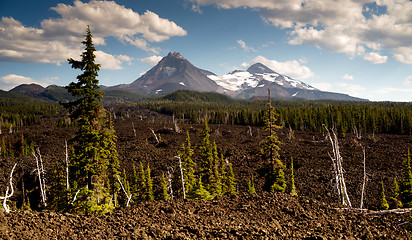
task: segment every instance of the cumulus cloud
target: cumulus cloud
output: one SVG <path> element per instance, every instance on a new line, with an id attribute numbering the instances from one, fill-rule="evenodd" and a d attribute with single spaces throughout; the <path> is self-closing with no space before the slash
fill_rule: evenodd
<path id="1" fill-rule="evenodd" d="M 364 57 L 365 60 L 371 63 L 375 64 L 379 64 L 386 63 L 387 59 L 387 56 L 382 56 L 379 54 L 375 52 L 369 52 L 371 53 L 367 53 Z"/>
<path id="2" fill-rule="evenodd" d="M 258 11 L 264 21 L 281 29 L 288 29 L 290 36 L 289 43 L 309 45 L 335 52 L 345 53 L 351 58 L 359 56 L 373 63 L 383 63 L 387 61 L 387 56 L 383 56 L 380 51 L 387 50 L 391 53 L 394 59 L 403 63 L 412 64 L 412 27 L 412 2 L 407 0 L 399 0 L 395 1 L 385 0 L 374 1 L 364 0 L 314 0 L 308 1 L 292 0 L 188 0 L 198 7 L 209 5 L 215 5 L 220 8 L 226 9 L 239 8 L 250 8 Z"/>
<path id="3" fill-rule="evenodd" d="M 164 57 L 158 56 L 152 55 L 154 56 L 147 57 L 139 60 L 142 62 L 152 66 L 154 66 Z"/>
<path id="4" fill-rule="evenodd" d="M 347 80 L 354 80 L 354 77 L 352 75 L 346 74 L 342 77 L 342 79 Z"/>
<path id="5" fill-rule="evenodd" d="M 247 52 L 253 51 L 251 52 L 257 52 L 257 50 L 252 47 L 249 47 L 245 42 L 241 40 L 237 40 L 237 42 L 242 49 Z"/>
<path id="6" fill-rule="evenodd" d="M 49 84 L 39 81 L 37 81 L 33 79 L 32 78 L 14 74 L 11 74 L 7 75 L 0 77 L 0 89 L 6 90 L 7 91 L 19 85 L 24 84 L 28 84 L 35 83 L 43 86 L 47 86 Z"/>
<path id="7" fill-rule="evenodd" d="M 271 60 L 266 58 L 262 56 L 256 56 L 249 64 L 245 63 L 242 64 L 242 68 L 250 65 L 256 63 L 260 62 L 261 63 L 273 70 L 281 74 L 289 76 L 296 79 L 306 79 L 314 76 L 314 73 L 306 66 L 301 65 L 298 60 L 292 60 L 283 62 L 279 62 L 275 60 Z"/>
<path id="8" fill-rule="evenodd" d="M 40 28 L 28 27 L 24 26 L 21 22 L 11 17 L 2 17 L 0 24 L 0 61 L 29 62 L 39 62 L 59 64 L 65 61 L 69 57 L 75 57 L 80 55 L 83 46 L 81 44 L 87 25 L 90 25 L 92 31 L 94 44 L 97 45 L 105 45 L 105 37 L 113 37 L 126 44 L 130 44 L 146 51 L 156 53 L 160 51 L 149 43 L 165 41 L 174 36 L 184 36 L 187 34 L 185 30 L 172 21 L 160 17 L 155 13 L 147 11 L 142 14 L 137 13 L 112 1 L 91 1 L 86 3 L 76 0 L 73 5 L 59 4 L 51 9 L 59 14 L 61 18 L 46 19 L 42 21 Z M 121 69 L 120 65 L 124 58 L 100 52 L 99 54 L 103 69 Z"/>

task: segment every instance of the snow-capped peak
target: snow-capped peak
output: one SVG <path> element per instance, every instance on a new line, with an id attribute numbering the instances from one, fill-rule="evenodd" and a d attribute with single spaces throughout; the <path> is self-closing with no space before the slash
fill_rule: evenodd
<path id="1" fill-rule="evenodd" d="M 285 88 L 294 88 L 308 90 L 317 90 L 317 89 L 301 81 L 293 79 L 287 76 L 282 75 L 270 69 L 261 63 L 257 63 L 248 68 L 246 71 L 236 70 L 222 76 L 208 75 L 209 78 L 214 81 L 219 85 L 226 89 L 233 91 L 238 91 L 247 89 L 251 88 L 262 87 L 262 84 L 258 84 L 263 80 L 275 83 Z"/>

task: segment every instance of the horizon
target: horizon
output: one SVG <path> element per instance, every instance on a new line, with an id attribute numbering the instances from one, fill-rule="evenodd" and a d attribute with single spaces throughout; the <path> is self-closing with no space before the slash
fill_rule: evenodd
<path id="1" fill-rule="evenodd" d="M 405 19 L 412 10 L 412 1 L 390 2 L 376 2 L 364 4 L 353 1 L 334 1 L 328 4 L 321 0 L 302 4 L 298 0 L 275 4 L 276 0 L 247 2 L 235 0 L 177 0 L 173 1 L 157 0 L 138 3 L 124 0 L 110 1 L 76 1 L 63 0 L 56 2 L 42 0 L 34 2 L 26 0 L 1 1 L 0 42 L 0 89 L 7 91 L 21 84 L 35 83 L 44 87 L 50 85 L 65 86 L 74 81 L 80 72 L 69 67 L 66 58 L 78 58 L 83 50 L 82 43 L 87 25 L 90 25 L 96 50 L 96 62 L 103 65 L 98 78 L 101 85 L 108 86 L 131 83 L 149 70 L 169 52 L 178 52 L 195 66 L 221 76 L 235 70 L 243 70 L 255 63 L 260 62 L 274 71 L 301 81 L 323 91 L 341 93 L 374 101 L 412 102 L 412 43 L 407 40 L 412 38 L 412 32 L 408 27 L 412 19 Z"/>

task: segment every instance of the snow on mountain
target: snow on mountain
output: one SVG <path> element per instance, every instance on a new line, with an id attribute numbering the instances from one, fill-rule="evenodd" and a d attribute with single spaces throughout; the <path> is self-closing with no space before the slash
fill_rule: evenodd
<path id="1" fill-rule="evenodd" d="M 233 91 L 241 91 L 247 89 L 259 87 L 263 87 L 265 83 L 261 82 L 263 80 L 270 82 L 275 83 L 285 88 L 294 88 L 308 90 L 317 90 L 317 89 L 301 81 L 290 78 L 290 77 L 279 74 L 265 66 L 262 64 L 258 63 L 253 65 L 245 71 L 237 70 L 222 76 L 208 75 L 209 78 L 214 81 L 219 85 L 226 89 Z"/>

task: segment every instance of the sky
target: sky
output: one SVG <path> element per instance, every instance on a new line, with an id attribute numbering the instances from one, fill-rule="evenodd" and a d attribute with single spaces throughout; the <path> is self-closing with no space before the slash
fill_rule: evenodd
<path id="1" fill-rule="evenodd" d="M 107 86 L 133 82 L 170 52 L 178 52 L 197 67 L 222 75 L 237 69 L 244 70 L 253 63 L 260 62 L 277 72 L 302 81 L 321 90 L 343 93 L 375 101 L 393 101 L 412 102 L 412 1 L 406 0 L 239 0 L 118 0 L 114 1 L 60 0 L 0 0 L 0 89 L 7 91 L 20 84 L 35 83 L 45 86 L 53 84 L 63 87 L 76 80 L 79 70 L 70 68 L 67 58 L 79 59 L 84 49 L 82 43 L 87 26 L 90 26 L 96 51 L 96 62 L 101 64 L 99 75 L 100 84 Z"/>

